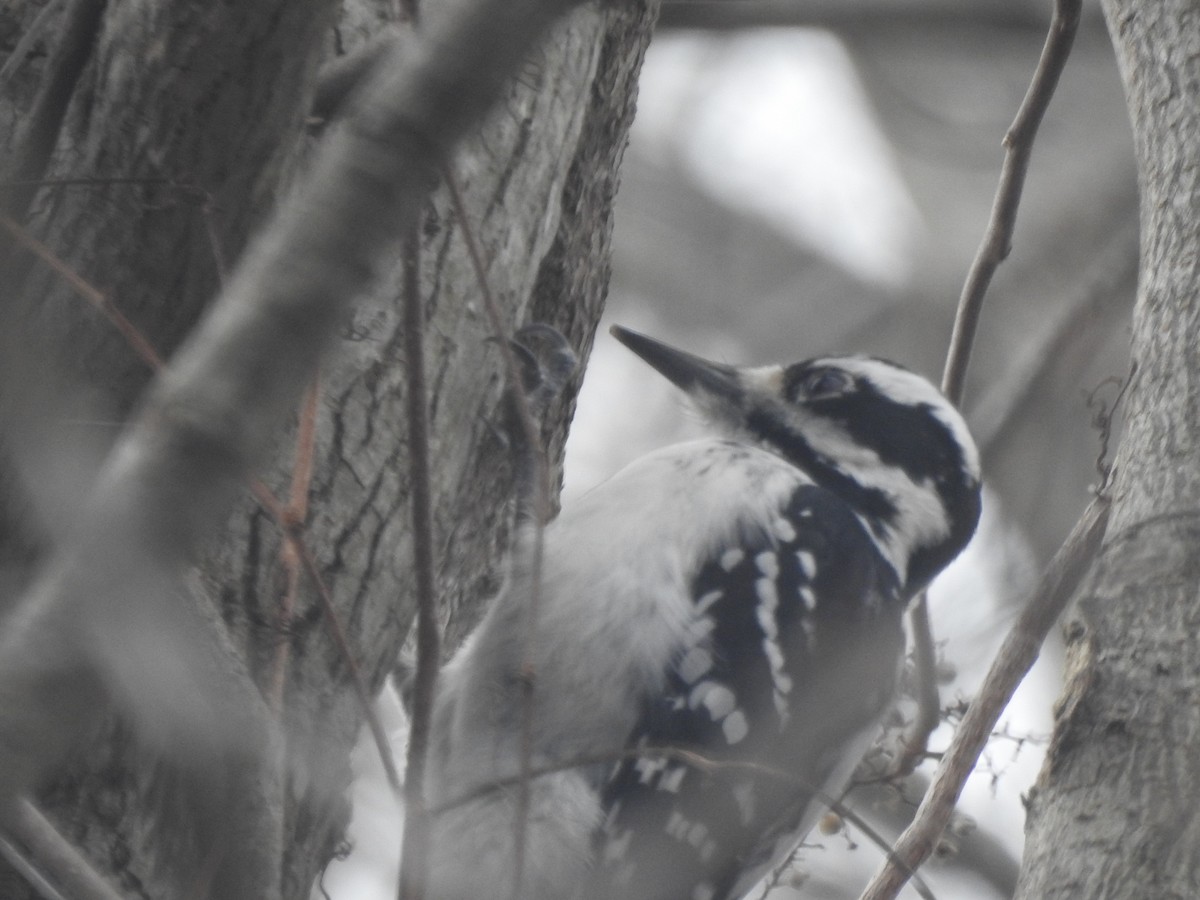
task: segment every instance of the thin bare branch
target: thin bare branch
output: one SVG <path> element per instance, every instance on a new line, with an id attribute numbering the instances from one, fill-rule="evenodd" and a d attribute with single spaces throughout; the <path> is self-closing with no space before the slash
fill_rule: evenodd
<path id="1" fill-rule="evenodd" d="M 970 268 L 960 298 L 942 380 L 943 394 L 961 408 L 972 347 L 986 292 L 996 268 L 1010 253 L 1013 230 L 1035 137 L 1070 52 L 1080 19 L 1081 0 L 1056 0 L 1048 35 L 1030 85 L 1014 120 L 1002 142 L 1006 151 L 987 229 Z M 910 758 L 923 752 L 937 723 L 939 703 L 937 695 L 935 661 L 929 655 L 917 657 L 918 711 L 914 725 L 905 741 Z M 910 612 L 910 622 L 917 646 L 933 644 L 926 597 L 920 596 Z M 909 758 L 901 767 L 912 764 Z"/>
<path id="2" fill-rule="evenodd" d="M 297 542 L 285 530 L 278 556 L 279 566 L 283 573 L 283 590 L 279 600 L 276 622 L 279 637 L 275 649 L 265 690 L 266 699 L 273 712 L 278 716 L 282 716 L 285 702 L 288 669 L 290 662 L 292 641 L 291 628 L 298 600 L 303 571 L 303 565 Z"/>
<path id="3" fill-rule="evenodd" d="M 429 450 L 428 393 L 426 382 L 424 353 L 425 319 L 420 287 L 420 228 L 415 225 L 405 237 L 404 309 L 408 412 L 408 449 L 413 536 L 413 552 L 417 600 L 416 659 L 404 795 L 405 822 L 399 890 L 399 900 L 420 900 L 424 897 L 429 838 L 425 815 L 424 781 L 440 653 L 440 641 L 435 590 L 431 474 Z"/>
<path id="4" fill-rule="evenodd" d="M 71 269 L 46 245 L 32 236 L 23 228 L 8 216 L 0 214 L 0 227 L 18 243 L 31 252 L 71 286 L 79 296 L 109 319 L 137 355 L 154 371 L 160 370 L 164 364 L 162 358 L 141 332 L 112 302 L 107 296 Z"/>
<path id="5" fill-rule="evenodd" d="M 909 620 L 913 643 L 914 691 L 916 706 L 913 722 L 908 725 L 903 744 L 903 754 L 897 763 L 896 775 L 910 774 L 922 760 L 930 737 L 939 725 L 941 711 L 937 677 L 937 656 L 926 592 L 922 592 L 909 610 Z"/>
<path id="6" fill-rule="evenodd" d="M 987 229 L 967 276 L 960 299 L 942 381 L 943 394 L 958 407 L 962 403 L 971 351 L 985 294 L 996 269 L 1008 256 L 1025 178 L 1038 128 L 1056 88 L 1072 46 L 1080 18 L 1081 0 L 1056 0 L 1048 35 L 1030 85 L 1014 120 L 1002 142 L 1006 152 Z"/>
<path id="7" fill-rule="evenodd" d="M 894 900 L 909 877 L 933 851 L 954 810 L 963 787 L 1005 707 L 1038 656 L 1045 637 L 1089 569 L 1104 537 L 1110 505 L 1108 498 L 1100 497 L 1093 500 L 1045 571 L 1040 582 L 1001 647 L 975 699 L 971 703 L 939 765 L 932 782 L 914 818 L 895 844 L 893 853 L 862 894 L 860 900 Z"/>
<path id="8" fill-rule="evenodd" d="M 278 623 L 281 639 L 276 648 L 266 694 L 272 709 L 279 713 L 283 708 L 291 646 L 290 629 L 298 597 L 303 569 L 302 533 L 307 518 L 309 493 L 313 468 L 317 413 L 320 394 L 319 376 L 310 384 L 301 408 L 297 433 L 288 505 L 281 508 L 272 495 L 269 509 L 284 536 L 279 553 L 279 563 L 284 573 L 284 590 L 278 610 Z M 270 495 L 267 487 L 256 481 L 255 496 Z"/>
<path id="9" fill-rule="evenodd" d="M 526 396 L 519 388 L 521 380 L 518 368 L 497 303 L 490 289 L 482 254 L 470 225 L 462 195 L 453 172 L 446 166 L 444 176 L 455 211 L 459 218 L 470 257 L 474 267 L 490 325 L 499 345 L 507 381 L 528 452 L 534 455 L 533 490 L 533 523 L 530 596 L 528 600 L 524 633 L 526 644 L 522 654 L 522 720 L 520 764 L 525 777 L 518 785 L 514 848 L 515 862 L 511 897 L 520 898 L 524 871 L 530 796 L 529 776 L 533 750 L 534 689 L 536 674 L 531 662 L 539 615 L 544 541 L 544 525 L 549 516 L 549 475 L 547 462 L 541 448 L 541 437 Z"/>

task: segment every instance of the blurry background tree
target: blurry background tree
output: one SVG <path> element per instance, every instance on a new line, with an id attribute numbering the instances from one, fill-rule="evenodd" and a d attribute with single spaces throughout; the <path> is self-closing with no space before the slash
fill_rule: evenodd
<path id="1" fill-rule="evenodd" d="M 1049 19 L 1048 3 L 842 0 L 673 0 L 662 8 L 634 139 L 622 165 L 609 315 L 701 353 L 744 361 L 792 360 L 837 348 L 877 353 L 937 374 L 963 276 L 983 228 L 996 183 L 1002 137 L 1028 83 Z M 0 10 L 0 128 L 11 163 L 0 202 L 75 273 L 104 292 L 166 356 L 187 332 L 271 204 L 304 169 L 312 87 L 320 64 L 354 49 L 402 13 L 386 0 L 224 4 L 82 0 L 15 0 Z M 965 406 L 983 450 L 997 528 L 1024 548 L 990 560 L 1000 586 L 986 609 L 962 589 L 943 604 L 978 657 L 1086 503 L 1100 444 L 1084 397 L 1106 379 L 1124 379 L 1139 249 L 1134 149 L 1119 74 L 1101 10 L 1089 4 L 1069 63 L 1036 146 L 1011 257 L 992 285 Z M 453 162 L 509 321 L 552 321 L 587 355 L 608 280 L 609 212 L 651 10 L 623 5 L 579 11 L 529 61 L 484 133 Z M 98 462 L 151 374 L 123 338 L 49 266 L 5 245 L 4 438 L 0 448 L 0 597 L 15 598 L 68 524 Z M 377 687 L 405 637 L 412 614 L 397 273 L 358 306 L 323 374 L 305 533 L 370 685 Z M 283 643 L 291 649 L 284 716 L 289 765 L 281 819 L 283 895 L 302 897 L 343 833 L 348 752 L 362 716 L 307 582 L 288 622 L 278 612 L 288 586 L 278 527 L 248 498 L 209 555 L 205 587 L 261 684 L 270 685 Z M 456 217 L 441 191 L 423 221 L 422 287 L 428 299 L 439 589 L 450 646 L 463 636 L 497 580 L 509 483 L 493 427 L 501 377 Z M 158 896 L 175 858 L 202 868 L 165 780 L 115 721 L 43 798 L 72 837 L 131 895 Z M 575 434 L 566 487 L 580 488 L 661 438 L 638 424 L 663 418 L 657 387 L 621 392 L 634 378 L 598 343 L 594 379 Z M 954 896 L 1009 896 L 1016 878 L 1014 821 L 995 816 L 962 846 L 962 863 L 982 876 Z M 1168 115 L 1142 123 L 1147 131 L 1181 128 L 1172 111 L 1199 107 L 1194 46 L 1162 71 Z M 286 434 L 265 481 L 281 497 L 292 482 L 295 433 Z M 1196 194 L 1174 184 L 1158 207 L 1179 210 L 1166 230 L 1194 228 Z M 1185 691 L 1182 657 L 1170 657 L 1160 689 Z M 1180 819 L 1178 853 L 1194 856 L 1198 842 Z M 845 882 L 809 886 L 833 898 L 857 893 Z M 908 806 L 874 810 L 898 829 Z M 1106 740 L 1132 743 L 1126 714 Z M 1148 16 L 1113 7 L 1118 24 Z M 1073 747 L 1071 734 L 1055 742 L 1057 760 Z M 1180 278 L 1178 296 L 1194 296 L 1196 284 Z M 1145 64 L 1126 53 L 1127 79 Z M 0 894 L 25 896 L 17 877 Z M 1031 853 L 1029 880 L 1047 855 Z M 1142 165 L 1144 180 L 1171 167 Z"/>

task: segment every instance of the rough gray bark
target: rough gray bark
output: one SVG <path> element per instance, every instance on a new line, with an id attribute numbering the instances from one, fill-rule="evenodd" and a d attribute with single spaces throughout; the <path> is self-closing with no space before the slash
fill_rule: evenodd
<path id="1" fill-rule="evenodd" d="M 392 3 L 348 3 L 335 30 L 333 2 L 226 4 L 111 0 L 67 109 L 48 177 L 152 180 L 44 190 L 35 197 L 32 221 L 38 234 L 79 274 L 104 290 L 166 354 L 190 329 L 219 284 L 210 233 L 233 260 L 295 168 L 302 178 L 303 121 L 317 63 L 331 48 L 349 49 L 386 17 Z M 615 174 L 632 114 L 635 79 L 654 13 L 651 3 L 583 10 L 560 25 L 526 63 L 482 133 L 452 161 L 489 262 L 492 288 L 514 325 L 532 316 L 557 324 L 586 354 L 605 293 Z M 395 272 L 356 308 L 322 374 L 316 462 L 306 533 L 360 664 L 374 687 L 392 666 L 411 619 L 403 426 L 404 383 Z M 284 725 L 287 748 L 277 834 L 277 873 L 281 896 L 302 897 L 341 837 L 348 753 L 362 717 L 311 590 L 302 594 L 293 623 L 279 625 L 279 530 L 257 506 L 246 500 L 208 554 L 203 587 L 230 634 L 230 653 L 262 681 L 280 641 L 292 642 Z M 496 580 L 510 481 L 504 449 L 494 430 L 501 378 L 456 219 L 439 195 L 424 218 L 423 280 L 428 308 L 440 586 L 455 633 L 461 633 Z M 184 824 L 195 810 L 180 806 L 179 773 L 164 769 L 114 720 L 43 796 L 75 840 L 133 896 L 173 896 L 180 872 L 209 861 Z M 56 382 L 90 385 L 93 415 L 112 418 L 130 408 L 150 375 L 119 338 L 50 272 L 21 258 L 22 284 L 5 311 L 9 332 L 38 343 Z M 29 450 L 7 439 L 1 536 L 22 548 L 5 573 L 10 584 L 23 584 L 38 556 L 53 548 L 56 529 L 29 517 L 54 505 L 11 469 Z M 263 478 L 282 496 L 291 464 L 291 439 L 286 436 Z M 22 897 L 26 888 L 0 874 L 5 896 Z M 559 416 L 551 427 L 558 452 L 566 424 Z M 31 97 L 4 98 L 20 109 Z"/>
<path id="2" fill-rule="evenodd" d="M 1196 341 L 1200 312 L 1196 248 L 1200 243 L 1200 46 L 1194 3 L 1106 0 L 1105 11 L 1122 70 L 1135 137 L 1141 194 L 1142 274 L 1134 320 L 1132 354 L 1138 368 L 1129 394 L 1127 422 L 1118 455 L 1113 507 L 1105 545 L 1075 621 L 1068 628 L 1068 682 L 1058 705 L 1054 738 L 1031 800 L 1026 855 L 1017 897 L 1193 898 L 1200 883 L 1200 821 L 1194 800 L 1200 785 L 1200 667 L 1197 545 L 1200 540 L 1200 348 Z"/>

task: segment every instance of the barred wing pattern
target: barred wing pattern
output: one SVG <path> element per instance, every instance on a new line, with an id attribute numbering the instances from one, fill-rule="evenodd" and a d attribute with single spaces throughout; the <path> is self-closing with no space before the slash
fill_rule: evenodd
<path id="1" fill-rule="evenodd" d="M 861 522 L 843 501 L 822 487 L 799 486 L 766 530 L 721 547 L 697 572 L 693 585 L 694 618 L 689 640 L 667 674 L 665 691 L 648 699 L 629 746 L 647 751 L 619 762 L 601 794 L 606 817 L 599 843 L 592 895 L 635 900 L 712 900 L 739 896 L 802 837 L 823 807 L 812 795 L 836 774 L 847 778 L 892 695 L 903 647 L 898 578 Z M 690 761 L 684 753 L 655 753 L 662 748 L 692 753 L 708 762 Z"/>

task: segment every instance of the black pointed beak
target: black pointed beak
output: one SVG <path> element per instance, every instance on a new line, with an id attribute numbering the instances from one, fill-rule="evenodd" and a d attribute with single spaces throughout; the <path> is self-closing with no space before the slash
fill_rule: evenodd
<path id="1" fill-rule="evenodd" d="M 610 334 L 622 343 L 683 391 L 693 396 L 699 395 L 726 401 L 734 401 L 743 393 L 736 368 L 712 362 L 669 346 L 639 333 L 615 325 L 610 328 Z"/>

